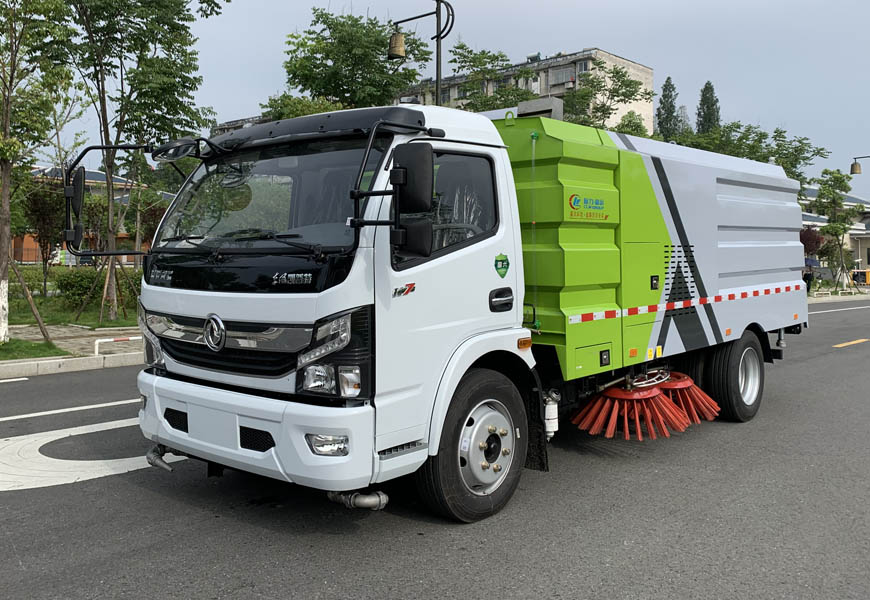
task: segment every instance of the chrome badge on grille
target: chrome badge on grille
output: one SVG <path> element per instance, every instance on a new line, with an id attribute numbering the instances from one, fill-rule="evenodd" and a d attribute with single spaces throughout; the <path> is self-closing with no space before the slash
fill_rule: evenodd
<path id="1" fill-rule="evenodd" d="M 208 348 L 215 352 L 222 350 L 226 342 L 226 329 L 224 324 L 220 318 L 215 314 L 211 314 L 207 317 L 203 331 L 203 339 Z"/>

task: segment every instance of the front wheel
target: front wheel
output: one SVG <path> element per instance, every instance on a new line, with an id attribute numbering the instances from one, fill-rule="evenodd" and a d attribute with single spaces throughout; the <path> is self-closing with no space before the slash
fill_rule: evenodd
<path id="1" fill-rule="evenodd" d="M 528 431 L 526 414 L 522 398 L 513 383 L 504 375 L 488 369 L 473 369 L 464 376 L 455 392 L 446 416 L 437 456 L 431 456 L 416 474 L 416 481 L 421 498 L 436 512 L 461 522 L 474 522 L 496 513 L 507 503 L 517 487 L 526 456 Z"/>
<path id="2" fill-rule="evenodd" d="M 747 330 L 739 340 L 718 346 L 713 352 L 708 366 L 709 388 L 710 395 L 719 405 L 721 409 L 720 417 L 726 420 L 741 422 L 749 421 L 757 414 L 762 400 L 764 384 L 764 371 L 763 352 L 759 341 L 755 334 Z"/>

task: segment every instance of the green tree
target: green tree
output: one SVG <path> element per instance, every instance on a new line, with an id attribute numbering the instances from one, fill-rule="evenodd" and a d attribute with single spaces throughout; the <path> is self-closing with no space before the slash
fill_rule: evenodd
<path id="1" fill-rule="evenodd" d="M 670 141 L 676 138 L 679 134 L 681 129 L 679 117 L 677 111 L 676 101 L 678 94 L 670 76 L 668 76 L 663 84 L 658 106 L 656 110 L 656 117 L 658 132 L 662 137 L 664 141 Z"/>
<path id="2" fill-rule="evenodd" d="M 647 131 L 642 118 L 639 114 L 634 111 L 628 111 L 621 119 L 617 126 L 613 128 L 613 131 L 630 135 L 641 137 L 649 137 L 649 133 Z"/>
<path id="3" fill-rule="evenodd" d="M 824 169 L 819 178 L 814 178 L 810 181 L 818 186 L 818 192 L 816 197 L 808 202 L 812 212 L 827 217 L 827 223 L 820 228 L 820 233 L 829 237 L 837 245 L 835 277 L 836 287 L 839 287 L 840 280 L 847 271 L 848 266 L 845 251 L 845 237 L 853 225 L 861 215 L 861 209 L 854 206 L 850 207 L 845 205 L 844 201 L 851 188 L 850 183 L 851 177 L 837 170 Z"/>
<path id="4" fill-rule="evenodd" d="M 475 50 L 463 42 L 458 42 L 450 51 L 452 57 L 449 62 L 454 65 L 454 74 L 465 75 L 465 80 L 460 86 L 460 92 L 465 95 L 461 108 L 473 112 L 480 112 L 515 106 L 520 102 L 534 99 L 538 97 L 534 92 L 516 85 L 521 79 L 527 81 L 535 75 L 530 68 L 522 68 L 512 73 L 506 73 L 505 69 L 511 65 L 506 53 L 499 51 Z M 492 96 L 487 93 L 488 82 L 494 82 L 494 88 Z"/>
<path id="5" fill-rule="evenodd" d="M 697 134 L 688 129 L 683 131 L 675 140 L 681 145 L 762 162 L 772 162 L 782 167 L 787 176 L 800 182 L 801 186 L 800 199 L 805 200 L 803 190 L 807 183 L 806 169 L 818 158 L 827 158 L 830 152 L 822 147 L 813 145 L 809 138 L 800 136 L 790 137 L 785 129 L 779 128 L 770 133 L 754 125 L 745 125 L 735 120 L 704 134 Z"/>
<path id="6" fill-rule="evenodd" d="M 693 134 L 694 132 L 693 126 L 686 105 L 680 105 L 680 106 L 677 112 L 677 137 L 679 137 Z"/>
<path id="7" fill-rule="evenodd" d="M 62 242 L 65 217 L 65 201 L 62 185 L 55 185 L 45 184 L 40 186 L 38 190 L 29 195 L 24 206 L 24 213 L 34 235 L 39 248 L 42 265 L 43 281 L 42 280 L 43 296 L 47 296 L 47 284 L 49 265 L 54 248 Z"/>
<path id="8" fill-rule="evenodd" d="M 707 134 L 719 128 L 720 124 L 720 115 L 719 102 L 715 92 L 714 87 L 711 81 L 707 81 L 703 87 L 700 94 L 700 99 L 696 114 L 696 130 L 698 134 Z"/>
<path id="9" fill-rule="evenodd" d="M 288 92 L 270 97 L 266 103 L 260 105 L 265 119 L 271 121 L 282 119 L 288 119 L 313 114 L 342 110 L 344 106 L 340 103 L 317 97 L 312 98 L 295 96 Z"/>
<path id="10" fill-rule="evenodd" d="M 65 75 L 60 52 L 68 36 L 66 5 L 61 0 L 0 0 L 0 345 L 8 341 L 8 280 L 11 243 L 13 179 L 27 177 L 20 172 L 30 164 L 37 149 L 46 144 L 51 134 L 51 124 L 47 116 L 51 106 L 51 94 L 57 84 Z M 17 207 L 16 212 L 20 218 L 21 208 Z"/>
<path id="11" fill-rule="evenodd" d="M 420 78 L 419 68 L 426 65 L 431 55 L 425 43 L 413 33 L 405 32 L 406 60 L 400 64 L 389 60 L 386 51 L 394 26 L 375 18 L 352 15 L 336 15 L 324 9 L 312 8 L 313 17 L 308 30 L 288 35 L 285 66 L 288 87 L 318 98 L 322 98 L 352 108 L 392 104 L 395 98 Z"/>
<path id="12" fill-rule="evenodd" d="M 103 142 L 112 144 L 178 137 L 184 133 L 199 130 L 208 124 L 212 115 L 211 110 L 196 108 L 193 96 L 202 79 L 197 75 L 198 61 L 190 26 L 194 19 L 189 0 L 72 0 L 71 5 L 78 35 L 70 47 L 70 58 L 85 83 L 89 102 L 95 110 Z M 106 173 L 106 250 L 115 250 L 116 224 L 113 177 L 116 171 L 116 150 L 105 150 L 103 154 L 103 166 Z M 117 301 L 114 282 L 115 270 L 109 267 L 108 284 L 109 320 L 117 319 Z M 217 1 L 205 0 L 198 5 L 201 15 L 214 14 L 219 8 Z"/>
<path id="13" fill-rule="evenodd" d="M 638 101 L 651 102 L 654 96 L 654 92 L 645 88 L 640 80 L 633 79 L 625 68 L 616 65 L 608 66 L 603 60 L 593 60 L 591 69 L 580 75 L 575 89 L 566 93 L 564 97 L 565 119 L 572 122 L 600 128 L 604 128 L 620 107 Z"/>

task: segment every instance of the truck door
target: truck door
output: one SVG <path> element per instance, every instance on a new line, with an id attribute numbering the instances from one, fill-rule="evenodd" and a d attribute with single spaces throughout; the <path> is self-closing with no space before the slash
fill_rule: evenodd
<path id="1" fill-rule="evenodd" d="M 392 250 L 386 228 L 378 230 L 375 244 L 376 404 L 376 450 L 381 450 L 422 439 L 427 435 L 432 406 L 441 376 L 452 354 L 461 343 L 476 334 L 520 325 L 522 311 L 522 291 L 516 287 L 522 272 L 518 241 L 515 237 L 516 207 L 510 174 L 503 149 L 445 142 L 435 145 L 435 192 L 431 211 L 426 216 L 434 222 L 433 253 L 427 258 L 408 256 Z M 385 201 L 380 218 L 389 219 Z"/>

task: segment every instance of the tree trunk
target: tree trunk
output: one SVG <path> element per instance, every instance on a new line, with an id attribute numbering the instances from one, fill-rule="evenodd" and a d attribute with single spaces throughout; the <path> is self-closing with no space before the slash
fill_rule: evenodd
<path id="1" fill-rule="evenodd" d="M 116 236 L 114 218 L 114 208 L 113 167 L 114 157 L 110 160 L 107 158 L 105 169 L 107 188 L 108 211 L 107 216 L 107 229 L 108 235 L 107 246 L 107 250 L 111 252 L 116 250 Z M 118 304 L 117 300 L 115 276 L 114 261 L 110 260 L 109 265 L 106 300 L 108 303 L 108 321 L 114 321 L 118 319 Z"/>
<path id="2" fill-rule="evenodd" d="M 11 220 L 10 207 L 12 164 L 8 159 L 0 159 L 0 344 L 7 342 L 9 338 L 8 321 L 9 305 L 8 301 L 9 281 L 8 277 L 11 248 Z"/>
<path id="3" fill-rule="evenodd" d="M 51 339 L 39 312 L 32 297 L 32 295 L 22 275 L 15 264 L 14 260 L 10 260 L 9 264 L 12 268 L 23 290 L 26 299 L 37 322 L 39 328 L 45 342 L 51 343 Z"/>
<path id="4" fill-rule="evenodd" d="M 142 247 L 141 224 L 141 189 L 139 189 L 137 193 L 136 215 L 135 228 L 136 228 L 135 243 L 134 247 L 136 252 L 140 252 Z M 135 269 L 137 270 L 141 268 L 141 255 L 135 255 L 134 260 Z"/>
<path id="5" fill-rule="evenodd" d="M 42 257 L 43 261 L 42 268 L 43 266 L 43 282 L 42 289 L 43 297 L 46 298 L 47 296 L 47 282 L 49 266 L 50 256 L 50 252 L 48 259 L 44 256 Z"/>

